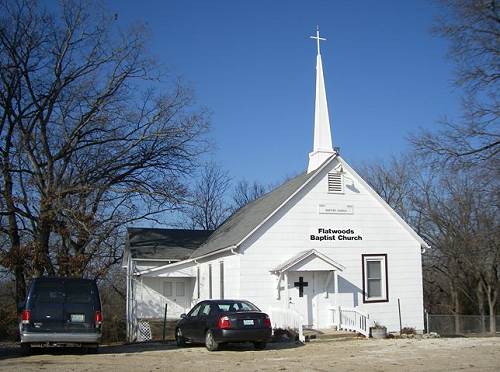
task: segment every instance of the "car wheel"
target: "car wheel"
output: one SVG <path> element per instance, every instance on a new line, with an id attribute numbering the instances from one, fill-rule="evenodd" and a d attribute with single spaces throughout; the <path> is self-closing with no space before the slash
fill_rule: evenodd
<path id="1" fill-rule="evenodd" d="M 176 343 L 178 347 L 184 347 L 185 345 L 185 339 L 183 336 L 181 328 L 177 328 L 175 334 Z"/>
<path id="2" fill-rule="evenodd" d="M 257 350 L 262 350 L 266 348 L 266 342 L 254 342 L 254 348 Z"/>
<path id="3" fill-rule="evenodd" d="M 218 349 L 219 345 L 215 340 L 213 336 L 213 334 L 211 330 L 209 330 L 206 332 L 205 343 L 207 350 L 211 351 L 215 351 Z"/>
<path id="4" fill-rule="evenodd" d="M 24 355 L 30 355 L 32 351 L 31 345 L 28 343 L 21 343 L 21 353 Z"/>

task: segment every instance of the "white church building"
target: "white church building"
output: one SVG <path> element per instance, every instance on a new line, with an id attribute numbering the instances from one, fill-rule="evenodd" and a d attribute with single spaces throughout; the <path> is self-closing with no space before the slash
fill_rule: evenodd
<path id="1" fill-rule="evenodd" d="M 332 146 L 329 117 L 319 44 L 321 39 L 317 31 L 316 90 L 313 151 L 309 154 L 308 170 L 240 209 L 213 232 L 190 230 L 129 228 L 123 264 L 127 271 L 127 315 L 129 340 L 135 339 L 138 319 L 163 319 L 166 304 L 168 319 L 178 318 L 200 300 L 229 298 L 249 300 L 270 315 L 274 328 L 310 328 L 321 329 L 335 327 L 353 330 L 368 336 L 370 326 L 376 323 L 385 326 L 389 332 L 399 332 L 401 327 L 411 327 L 419 331 L 423 330 L 422 252 L 429 246 L 348 164 Z"/>

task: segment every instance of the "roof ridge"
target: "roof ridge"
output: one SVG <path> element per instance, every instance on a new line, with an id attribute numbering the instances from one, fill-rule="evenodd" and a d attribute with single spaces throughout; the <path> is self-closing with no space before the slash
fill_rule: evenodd
<path id="1" fill-rule="evenodd" d="M 204 255 L 210 253 L 239 244 L 272 215 L 291 197 L 313 178 L 331 161 L 336 157 L 336 154 L 330 157 L 319 167 L 310 173 L 304 172 L 286 182 L 241 208 L 231 216 L 218 228 L 209 237 L 199 248 L 194 251 L 190 257 L 193 259 Z"/>
<path id="2" fill-rule="evenodd" d="M 129 226 L 131 227 L 126 227 L 127 231 L 134 230 L 140 230 L 145 231 L 149 230 L 154 231 L 182 231 L 199 232 L 203 232 L 216 231 L 214 230 L 195 229 L 181 228 L 173 228 L 153 227 L 139 227 Z"/>

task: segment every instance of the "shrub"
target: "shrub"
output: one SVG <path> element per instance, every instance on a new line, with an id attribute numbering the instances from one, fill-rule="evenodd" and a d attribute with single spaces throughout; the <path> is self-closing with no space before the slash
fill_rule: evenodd
<path id="1" fill-rule="evenodd" d="M 405 334 L 409 335 L 410 334 L 415 335 L 416 333 L 416 332 L 415 328 L 411 327 L 404 327 L 403 329 L 402 327 L 401 334 Z"/>
<path id="2" fill-rule="evenodd" d="M 15 303 L 13 292 L 13 283 L 9 281 L 5 281 L 0 284 L 0 302 L 3 306 L 0 306 L 0 341 L 16 341 L 18 337 L 18 327 L 17 306 Z"/>

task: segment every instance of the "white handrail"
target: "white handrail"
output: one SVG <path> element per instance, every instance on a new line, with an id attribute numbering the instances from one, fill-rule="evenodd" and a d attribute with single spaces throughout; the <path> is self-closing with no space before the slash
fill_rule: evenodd
<path id="1" fill-rule="evenodd" d="M 368 338 L 372 322 L 367 314 L 360 310 L 356 308 L 345 308 L 339 306 L 331 309 L 333 314 L 334 323 L 339 329 L 348 331 L 357 332 L 363 335 Z"/>
<path id="2" fill-rule="evenodd" d="M 300 342 L 304 342 L 305 338 L 303 334 L 303 327 L 304 323 L 303 318 L 299 313 L 293 310 L 289 309 L 276 308 L 270 307 L 268 313 L 270 317 L 273 329 L 278 329 L 291 330 L 298 333 Z"/>

